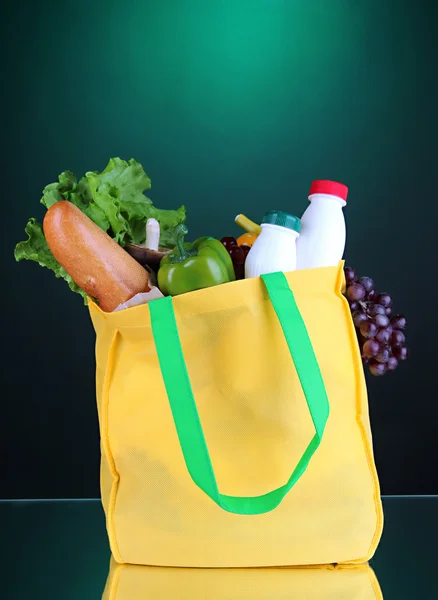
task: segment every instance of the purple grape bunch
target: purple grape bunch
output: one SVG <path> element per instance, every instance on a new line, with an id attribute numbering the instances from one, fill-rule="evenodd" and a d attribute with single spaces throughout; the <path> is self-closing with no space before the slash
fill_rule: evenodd
<path id="1" fill-rule="evenodd" d="M 370 373 L 375 376 L 381 376 L 390 371 L 394 371 L 398 367 L 399 362 L 407 359 L 408 353 L 404 331 L 407 325 L 407 320 L 405 316 L 400 314 L 392 315 L 392 297 L 387 293 L 376 293 L 374 281 L 369 277 L 358 277 L 353 267 L 345 267 L 346 289 L 346 296 L 349 303 L 359 342 L 363 364 L 368 366 Z"/>

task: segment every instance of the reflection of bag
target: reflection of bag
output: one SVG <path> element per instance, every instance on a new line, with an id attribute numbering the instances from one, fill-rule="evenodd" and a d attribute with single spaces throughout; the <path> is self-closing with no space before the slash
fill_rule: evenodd
<path id="1" fill-rule="evenodd" d="M 348 305 L 340 292 L 344 283 L 342 262 L 338 268 L 324 268 L 277 274 L 225 284 L 106 315 L 90 302 L 90 310 L 97 336 L 97 389 L 102 448 L 101 491 L 112 553 L 118 562 L 147 565 L 231 567 L 322 564 L 346 562 L 366 562 L 373 554 L 381 535 L 382 517 L 379 489 L 373 459 L 364 374 Z"/>
<path id="2" fill-rule="evenodd" d="M 120 565 L 112 561 L 110 571 L 102 600 L 269 600 L 383 600 L 383 596 L 373 570 L 368 565 L 315 567 L 311 568 L 209 569 L 166 568 L 124 565 Z"/>

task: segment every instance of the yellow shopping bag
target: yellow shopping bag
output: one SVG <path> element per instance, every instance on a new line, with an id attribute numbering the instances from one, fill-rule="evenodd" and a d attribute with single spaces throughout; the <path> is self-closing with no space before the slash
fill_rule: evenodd
<path id="1" fill-rule="evenodd" d="M 117 562 L 143 565 L 228 567 L 309 565 L 366 562 L 374 553 L 382 532 L 382 509 L 373 457 L 364 374 L 349 308 L 342 294 L 345 283 L 342 263 L 337 267 L 273 274 L 218 286 L 108 314 L 90 302 L 90 312 L 96 332 L 97 390 L 102 452 L 101 489 L 112 553 Z"/>
<path id="2" fill-rule="evenodd" d="M 375 573 L 367 564 L 355 566 L 330 566 L 322 567 L 239 569 L 203 569 L 167 568 L 125 565 L 120 565 L 112 560 L 110 570 L 102 600 L 281 600 L 384 600 Z"/>

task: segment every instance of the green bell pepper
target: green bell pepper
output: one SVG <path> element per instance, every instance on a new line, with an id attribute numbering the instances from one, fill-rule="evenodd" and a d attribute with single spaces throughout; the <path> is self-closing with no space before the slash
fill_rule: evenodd
<path id="1" fill-rule="evenodd" d="M 184 224 L 180 224 L 176 229 L 177 245 L 173 251 L 162 258 L 158 272 L 158 287 L 165 296 L 173 296 L 221 284 L 235 280 L 235 274 L 232 260 L 227 250 L 219 240 L 211 237 L 202 237 L 191 243 L 184 243 L 184 236 L 189 232 Z"/>

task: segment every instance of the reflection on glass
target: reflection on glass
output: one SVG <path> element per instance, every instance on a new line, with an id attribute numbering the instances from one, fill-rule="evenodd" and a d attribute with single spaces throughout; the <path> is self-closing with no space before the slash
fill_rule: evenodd
<path id="1" fill-rule="evenodd" d="M 384 600 L 375 573 L 367 564 L 355 566 L 333 566 L 305 568 L 216 569 L 195 569 L 118 565 L 112 558 L 106 586 L 102 600 L 182 600 Z"/>

